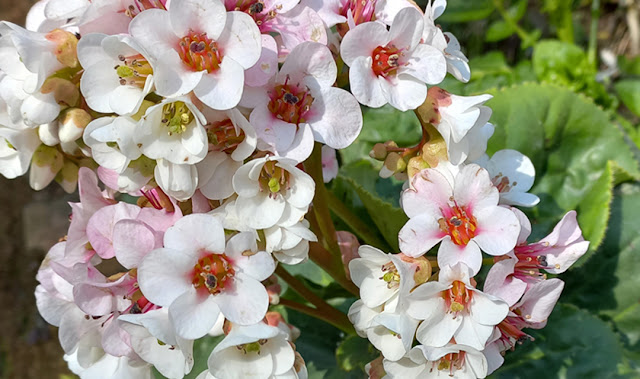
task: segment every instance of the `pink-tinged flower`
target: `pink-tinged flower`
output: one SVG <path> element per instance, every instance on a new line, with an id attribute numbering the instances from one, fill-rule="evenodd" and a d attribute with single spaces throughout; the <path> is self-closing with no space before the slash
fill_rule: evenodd
<path id="1" fill-rule="evenodd" d="M 512 207 L 513 212 L 518 218 L 522 226 L 517 245 L 512 252 L 505 256 L 496 258 L 496 262 L 487 275 L 484 287 L 486 291 L 502 298 L 512 305 L 533 285 L 546 279 L 546 275 L 541 270 L 554 274 L 559 274 L 565 271 L 587 251 L 590 243 L 589 241 L 585 241 L 576 219 L 576 211 L 568 212 L 549 235 L 540 241 L 532 244 L 527 244 L 526 240 L 531 231 L 531 225 L 524 213 Z"/>
<path id="2" fill-rule="evenodd" d="M 149 301 L 164 307 L 169 307 L 169 317 L 178 335 L 191 340 L 201 337 L 211 330 L 221 313 L 231 322 L 243 325 L 258 323 L 265 315 L 268 305 L 268 293 L 260 281 L 269 277 L 275 269 L 275 265 L 270 255 L 263 251 L 258 251 L 255 239 L 252 233 L 241 233 L 234 236 L 226 244 L 224 230 L 215 217 L 205 214 L 192 214 L 181 219 L 173 226 L 167 230 L 164 236 L 164 248 L 154 250 L 145 256 L 137 271 L 141 291 Z"/>
<path id="3" fill-rule="evenodd" d="M 355 235 L 347 231 L 337 231 L 336 234 L 337 240 L 341 253 L 342 262 L 345 267 L 345 271 L 348 279 L 350 279 L 349 263 L 355 259 L 360 257 L 358 252 L 360 245 L 359 241 Z"/>
<path id="4" fill-rule="evenodd" d="M 559 298 L 564 286 L 564 282 L 556 278 L 541 281 L 529 287 L 520 301 L 515 304 L 511 305 L 509 314 L 501 323 L 496 326 L 492 337 L 484 352 L 489 365 L 489 374 L 501 366 L 504 361 L 502 354 L 504 351 L 515 348 L 516 344 L 522 342 L 527 339 L 533 338 L 521 330 L 525 328 L 540 329 L 546 327 L 547 320 Z"/>
<path id="5" fill-rule="evenodd" d="M 439 84 L 446 76 L 446 61 L 442 52 L 431 46 L 420 43 L 423 26 L 422 14 L 416 9 L 411 7 L 403 9 L 397 14 L 389 31 L 384 24 L 373 22 L 361 24 L 346 34 L 342 42 L 340 50 L 344 62 L 350 67 L 349 76 L 352 93 L 361 104 L 376 108 L 388 103 L 400 110 L 415 109 L 425 101 L 427 94 L 427 84 Z"/>
<path id="6" fill-rule="evenodd" d="M 140 150 L 134 142 L 134 135 L 136 131 L 136 122 L 129 117 L 101 117 L 90 122 L 84 130 L 83 137 L 85 144 L 91 148 L 91 157 L 102 167 L 115 171 L 119 174 L 124 172 L 128 167 L 132 160 L 138 159 L 141 154 Z"/>
<path id="7" fill-rule="evenodd" d="M 267 93 L 256 103 L 249 120 L 255 128 L 259 138 L 258 148 L 271 151 L 280 156 L 290 158 L 300 162 L 306 159 L 311 154 L 314 139 L 334 148 L 339 149 L 349 146 L 359 134 L 363 124 L 360 106 L 349 92 L 333 87 L 337 74 L 337 68 L 331 52 L 327 47 L 318 43 L 306 42 L 299 45 L 290 53 L 277 76 L 264 87 Z"/>
<path id="8" fill-rule="evenodd" d="M 415 5 L 406 0 L 303 0 L 302 4 L 306 5 L 317 11 L 326 24 L 327 29 L 339 24 L 347 24 L 338 26 L 338 30 L 342 35 L 356 26 L 366 22 L 375 21 L 379 21 L 390 26 L 396 14 L 402 9 L 409 7 L 415 7 Z"/>
<path id="9" fill-rule="evenodd" d="M 276 60 L 278 55 L 284 57 L 299 44 L 305 42 L 315 42 L 326 45 L 327 37 L 323 21 L 314 10 L 299 4 L 299 0 L 224 0 L 227 11 L 241 11 L 252 17 L 263 35 L 263 43 L 268 40 L 267 44 L 276 44 L 276 40 L 270 34 L 274 32 L 281 45 L 280 52 L 276 51 Z"/>
<path id="10" fill-rule="evenodd" d="M 157 93 L 164 96 L 179 96 L 192 92 L 204 103 L 214 109 L 223 110 L 235 107 L 241 98 L 244 81 L 244 72 L 257 62 L 261 53 L 261 42 L 260 31 L 251 17 L 241 12 L 227 12 L 223 3 L 219 0 L 175 0 L 170 3 L 168 11 L 153 9 L 143 12 L 134 18 L 130 25 L 129 32 L 143 47 L 149 54 L 154 71 Z"/>
<path id="11" fill-rule="evenodd" d="M 335 149 L 331 148 L 330 146 L 324 145 L 322 148 L 322 161 L 323 177 L 323 181 L 326 183 L 337 177 L 339 168 Z"/>
<path id="12" fill-rule="evenodd" d="M 78 58 L 84 70 L 81 78 L 80 89 L 89 107 L 98 112 L 105 113 L 116 113 L 120 115 L 131 115 L 137 112 L 144 98 L 151 90 L 153 86 L 153 71 L 146 57 L 142 54 L 140 46 L 129 36 L 124 35 L 108 36 L 104 34 L 95 33 L 82 36 L 78 44 Z"/>
<path id="13" fill-rule="evenodd" d="M 416 346 L 408 353 L 406 357 L 396 362 L 387 360 L 383 361 L 384 369 L 389 379 L 413 379 L 426 378 L 433 379 L 440 378 L 473 379 L 486 377 L 488 367 L 487 360 L 481 352 L 469 346 L 462 344 L 455 344 L 451 343 L 443 347 L 434 347 L 422 345 Z"/>
<path id="14" fill-rule="evenodd" d="M 435 0 L 432 4 L 431 0 L 428 3 L 424 13 L 424 29 L 422 37 L 422 42 L 430 45 L 442 51 L 447 61 L 447 70 L 457 79 L 465 83 L 469 81 L 471 75 L 468 60 L 465 55 L 461 52 L 461 47 L 456 37 L 452 34 L 447 32 L 443 33 L 439 26 L 435 24 L 435 20 L 442 15 L 446 8 L 446 0 Z"/>
<path id="15" fill-rule="evenodd" d="M 436 347 L 443 347 L 454 338 L 457 343 L 482 350 L 493 332 L 494 326 L 504 320 L 508 313 L 509 307 L 504 301 L 494 296 L 482 292 L 473 287 L 470 281 L 471 270 L 462 263 L 452 266 L 441 266 L 438 282 L 428 282 L 417 287 L 407 296 L 407 314 L 419 320 L 424 320 L 420 325 L 416 333 L 417 339 L 424 345 Z"/>
<path id="16" fill-rule="evenodd" d="M 533 185 L 535 177 L 535 169 L 530 159 L 526 156 L 515 150 L 505 149 L 496 152 L 490 159 L 486 156 L 475 162 L 489 171 L 492 182 L 500 192 L 500 204 L 517 206 L 532 207 L 538 204 L 540 200 L 536 195 L 528 193 Z"/>
<path id="17" fill-rule="evenodd" d="M 297 224 L 306 213 L 314 195 L 315 184 L 309 175 L 295 167 L 296 162 L 289 159 L 278 157 L 266 157 L 250 161 L 237 170 L 233 178 L 233 187 L 238 196 L 235 202 L 235 211 L 241 223 L 255 229 L 266 229 L 275 226 L 281 226 L 288 227 Z"/>
<path id="18" fill-rule="evenodd" d="M 498 206 L 499 196 L 498 190 L 493 185 L 486 170 L 475 164 L 464 166 L 452 181 L 436 169 L 425 169 L 413 177 L 411 187 L 403 192 L 402 197 L 403 208 L 410 219 L 399 233 L 400 250 L 412 257 L 421 256 L 442 240 L 438 253 L 438 263 L 441 268 L 447 265 L 453 266 L 459 262 L 465 263 L 472 271 L 474 276 L 480 270 L 482 263 L 481 250 L 491 255 L 498 256 L 506 254 L 514 248 L 520 231 L 520 225 L 518 219 L 511 210 Z"/>
<path id="19" fill-rule="evenodd" d="M 86 245 L 89 241 L 86 230 L 91 217 L 100 209 L 115 203 L 113 199 L 105 197 L 98 186 L 98 180 L 96 174 L 89 169 L 84 167 L 79 169 L 78 175 L 79 203 L 69 203 L 72 209 L 71 222 L 67 235 L 67 242 L 64 255 L 78 257 L 84 257 L 87 253 Z"/>

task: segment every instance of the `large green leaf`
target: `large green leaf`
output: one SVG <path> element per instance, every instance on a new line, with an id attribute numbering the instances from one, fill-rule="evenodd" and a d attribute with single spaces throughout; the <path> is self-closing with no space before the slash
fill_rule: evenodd
<path id="1" fill-rule="evenodd" d="M 495 377 L 500 378 L 539 378 L 543 376 L 551 378 L 613 378 L 625 361 L 623 348 L 618 336 L 607 323 L 586 311 L 570 305 L 558 304 L 551 315 L 546 327 L 541 330 L 524 330 L 533 336 L 535 340 L 516 347 L 515 351 L 506 353 L 504 366 L 496 372 Z"/>
<path id="2" fill-rule="evenodd" d="M 622 80 L 616 83 L 614 87 L 620 99 L 628 109 L 636 115 L 640 117 L 640 80 L 634 79 L 629 79 L 625 80 Z"/>
<path id="3" fill-rule="evenodd" d="M 599 218 L 606 218 L 609 188 L 608 178 L 604 177 L 608 162 L 613 161 L 609 175 L 623 173 L 628 175 L 615 175 L 616 179 L 640 176 L 638 165 L 625 141 L 623 134 L 609 119 L 606 113 L 587 99 L 569 90 L 550 85 L 524 84 L 497 92 L 489 104 L 494 110 L 492 121 L 496 126 L 496 131 L 489 143 L 489 154 L 504 148 L 515 149 L 530 157 L 536 169 L 537 179 L 532 191 L 541 198 L 541 203 L 530 213 L 538 224 L 536 236 L 548 232 L 564 213 L 580 207 L 588 216 L 581 216 L 585 233 L 585 238 L 592 241 L 591 252 L 597 248 L 606 226 Z M 598 206 L 598 210 L 591 210 L 592 206 Z"/>
<path id="4" fill-rule="evenodd" d="M 640 212 L 640 184 L 624 183 L 614 191 L 614 198 L 611 208 L 611 215 L 605 239 L 597 254 L 582 267 L 564 274 L 562 278 L 566 281 L 565 300 L 597 313 L 613 321 L 617 329 L 624 333 L 628 347 L 640 353 L 640 230 L 638 226 L 638 216 Z"/>

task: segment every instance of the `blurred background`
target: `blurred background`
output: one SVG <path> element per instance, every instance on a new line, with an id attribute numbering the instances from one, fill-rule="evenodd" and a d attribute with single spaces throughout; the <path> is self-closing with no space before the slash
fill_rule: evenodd
<path id="1" fill-rule="evenodd" d="M 467 86 L 448 79 L 444 87 L 458 94 L 470 94 L 527 81 L 550 81 L 590 97 L 603 108 L 616 113 L 619 124 L 633 141 L 639 141 L 636 129 L 640 114 L 640 62 L 637 58 L 640 48 L 640 0 L 598 1 L 566 0 L 449 0 L 448 10 L 437 20 L 445 31 L 450 31 L 459 39 L 464 51 L 471 61 L 472 80 Z M 55 183 L 43 191 L 35 192 L 29 188 L 28 176 L 14 180 L 0 179 L 0 378 L 57 378 L 69 375 L 57 337 L 56 330 L 39 317 L 33 294 L 36 285 L 35 274 L 48 248 L 66 233 L 70 211 L 67 201 L 77 201 L 77 195 L 68 195 Z M 23 24 L 27 11 L 34 2 L 27 0 L 0 0 L 0 19 Z M 553 45 L 542 48 L 538 41 L 553 38 Z M 425 1 L 418 1 L 424 8 Z"/>

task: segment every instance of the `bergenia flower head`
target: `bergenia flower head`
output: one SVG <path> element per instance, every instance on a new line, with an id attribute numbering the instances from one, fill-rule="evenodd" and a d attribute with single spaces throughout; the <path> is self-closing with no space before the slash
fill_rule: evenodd
<path id="1" fill-rule="evenodd" d="M 461 168 L 457 174 L 448 177 L 436 169 L 426 169 L 415 175 L 411 182 L 411 187 L 403 192 L 402 197 L 403 208 L 410 219 L 400 232 L 399 237 L 400 249 L 406 254 L 413 257 L 421 256 L 437 244 L 442 241 L 438 251 L 438 266 L 454 265 L 461 261 L 472 270 L 474 275 L 479 271 L 482 264 L 482 256 L 480 250 L 495 256 L 507 254 L 515 247 L 520 230 L 520 224 L 517 217 L 508 209 L 498 206 L 499 192 L 492 183 L 486 170 L 475 164 L 471 164 Z"/>
<path id="2" fill-rule="evenodd" d="M 235 107 L 241 98 L 244 81 L 244 72 L 256 63 L 261 53 L 261 41 L 260 32 L 253 19 L 243 12 L 227 12 L 221 0 L 175 0 L 170 3 L 168 11 L 157 9 L 146 10 L 134 18 L 129 27 L 129 32 L 149 54 L 150 62 L 154 72 L 157 93 L 163 96 L 180 96 L 193 92 L 197 98 L 210 107 L 219 110 L 225 110 Z"/>
<path id="3" fill-rule="evenodd" d="M 359 102 L 370 107 L 380 107 L 388 103 L 401 111 L 418 108 L 425 100 L 427 95 L 427 84 L 439 84 L 446 76 L 446 61 L 442 52 L 431 46 L 420 43 L 423 26 L 422 14 L 417 9 L 410 7 L 401 10 L 395 17 L 389 31 L 384 24 L 373 22 L 361 24 L 346 34 L 341 44 L 340 50 L 343 61 L 350 67 L 349 76 L 351 91 Z"/>

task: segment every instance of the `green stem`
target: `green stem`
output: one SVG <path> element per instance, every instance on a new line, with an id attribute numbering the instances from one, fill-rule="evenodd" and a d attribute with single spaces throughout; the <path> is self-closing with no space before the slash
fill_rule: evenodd
<path id="1" fill-rule="evenodd" d="M 533 36 L 525 31 L 522 27 L 520 27 L 516 20 L 514 20 L 504 7 L 503 0 L 493 0 L 494 5 L 497 10 L 500 14 L 503 19 L 507 24 L 513 28 L 513 29 L 523 42 L 523 46 L 527 47 L 531 45 L 534 41 Z"/>
<path id="2" fill-rule="evenodd" d="M 494 258 L 484 258 L 482 261 L 482 265 L 493 265 L 495 263 Z"/>
<path id="3" fill-rule="evenodd" d="M 593 67 L 596 67 L 597 62 L 596 58 L 597 54 L 597 41 L 598 29 L 600 13 L 600 0 L 592 0 L 591 7 L 591 20 L 589 36 L 588 52 L 587 56 L 589 64 Z"/>
<path id="4" fill-rule="evenodd" d="M 333 307 L 320 297 L 313 292 L 302 282 L 285 270 L 282 266 L 278 266 L 275 272 L 282 280 L 288 284 L 290 288 L 310 302 L 315 308 L 308 307 L 302 304 L 286 299 L 280 299 L 280 304 L 284 305 L 328 322 L 349 334 L 355 334 L 353 326 L 346 315 Z"/>
<path id="5" fill-rule="evenodd" d="M 332 325 L 346 333 L 351 335 L 356 334 L 355 330 L 353 326 L 345 315 L 339 312 L 343 317 L 344 315 L 344 320 L 340 319 L 334 319 L 327 313 L 323 310 L 315 309 L 299 303 L 286 299 L 280 299 L 279 304 L 289 308 L 300 312 L 308 315 L 315 318 L 322 320 Z"/>
<path id="6" fill-rule="evenodd" d="M 305 171 L 311 176 L 315 183 L 315 194 L 313 200 L 313 214 L 315 217 L 316 233 L 322 246 L 314 243 L 310 244 L 310 257 L 342 286 L 350 292 L 357 295 L 358 291 L 357 287 L 346 277 L 341 251 L 337 242 L 336 232 L 328 206 L 328 192 L 324 184 L 322 168 L 321 150 L 322 145 L 316 142 L 313 151 L 311 155 L 304 164 Z"/>
<path id="7" fill-rule="evenodd" d="M 366 224 L 346 206 L 343 202 L 330 192 L 327 192 L 327 199 L 330 210 L 350 227 L 355 233 L 359 237 L 367 244 L 374 246 L 386 251 L 391 251 L 392 249 L 387 243 L 376 235 L 372 230 L 370 226 Z"/>

